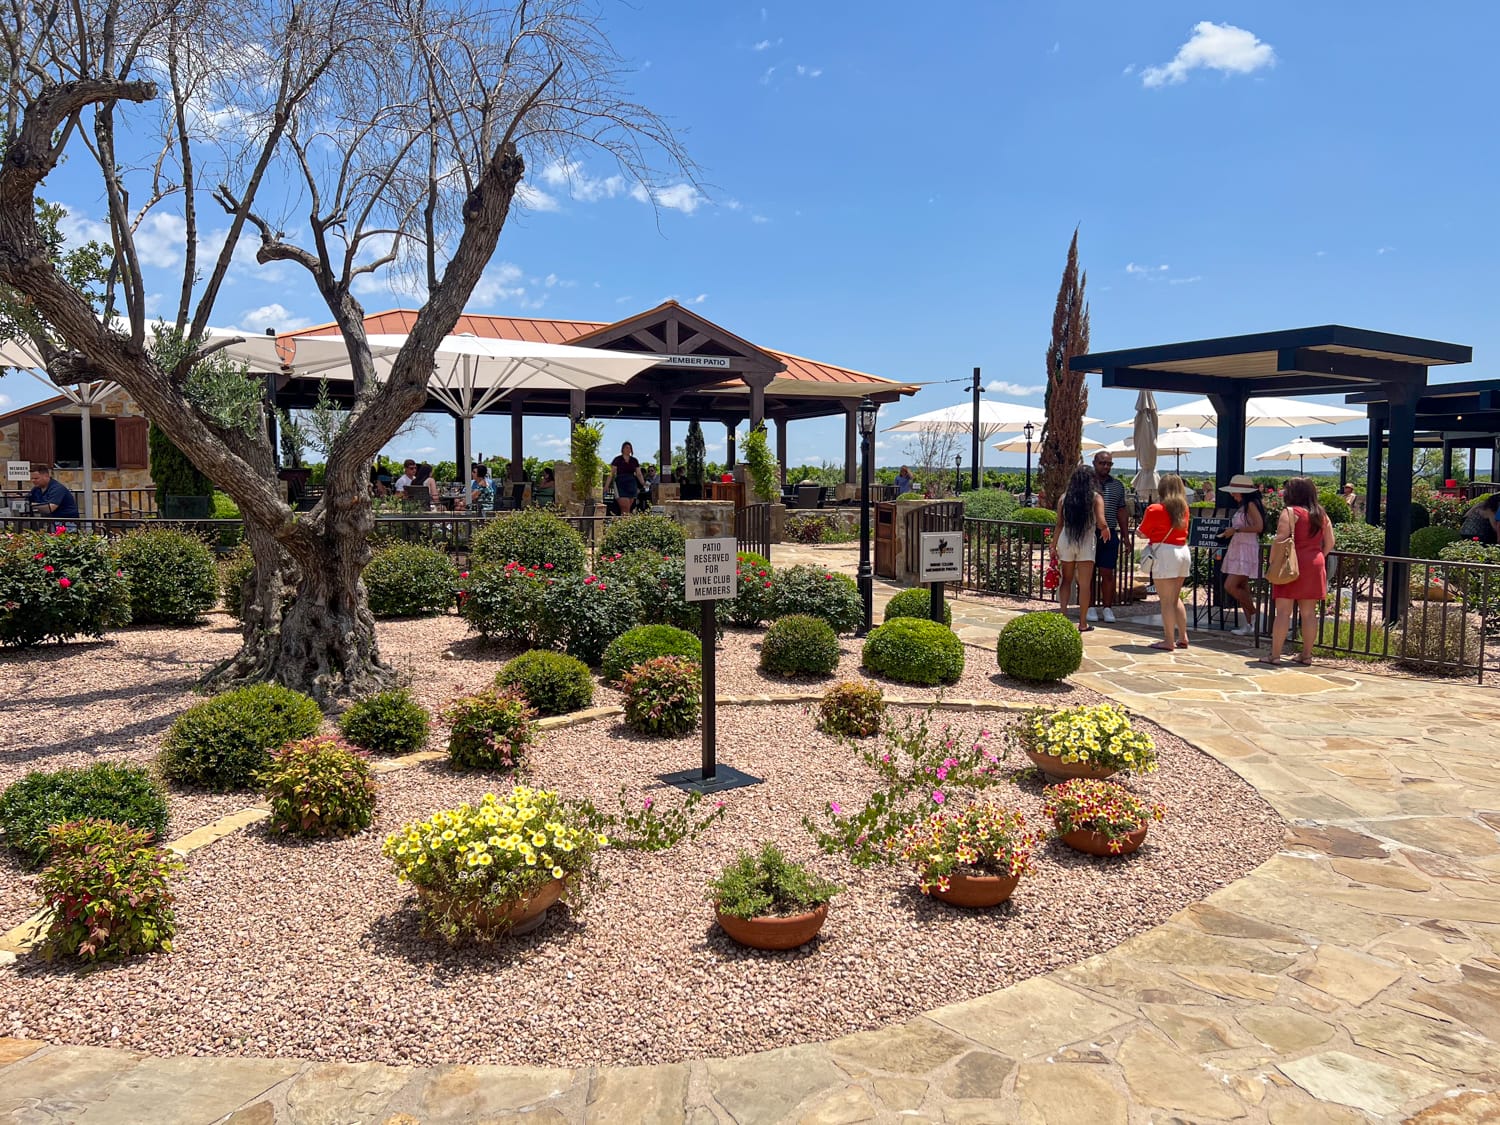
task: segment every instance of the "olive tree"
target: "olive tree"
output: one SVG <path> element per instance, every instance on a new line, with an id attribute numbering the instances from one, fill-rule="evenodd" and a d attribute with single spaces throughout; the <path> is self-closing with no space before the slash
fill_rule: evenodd
<path id="1" fill-rule="evenodd" d="M 0 279 L 35 316 L 29 331 L 55 383 L 107 378 L 124 388 L 183 453 L 239 505 L 256 562 L 241 651 L 210 677 L 214 684 L 273 679 L 326 699 L 373 690 L 389 682 L 360 579 L 373 519 L 366 486 L 369 462 L 426 401 L 435 350 L 455 324 L 491 257 L 531 162 L 599 149 L 648 189 L 665 175 L 692 178 L 692 170 L 670 126 L 621 92 L 622 64 L 599 29 L 598 12 L 579 0 L 444 0 L 82 0 L 69 4 L 12 1 L 4 6 L 0 59 L 7 68 L 0 170 Z M 325 493 L 312 512 L 295 514 L 278 494 L 259 381 L 231 364 L 205 332 L 237 257 L 268 268 L 303 270 L 346 340 L 355 397 L 328 450 Z M 112 249 L 106 301 L 72 283 L 38 222 L 39 191 L 65 158 L 72 174 L 86 166 L 105 205 Z M 425 299 L 400 353 L 375 362 L 365 336 L 358 284 L 383 270 L 399 271 Z M 152 326 L 143 271 L 142 227 L 179 233 L 184 268 L 165 326 Z"/>

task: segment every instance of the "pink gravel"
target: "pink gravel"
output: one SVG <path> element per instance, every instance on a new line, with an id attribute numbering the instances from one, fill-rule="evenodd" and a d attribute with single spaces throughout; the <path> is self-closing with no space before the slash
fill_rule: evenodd
<path id="1" fill-rule="evenodd" d="M 922 897 L 904 868 L 861 869 L 818 853 L 800 821 L 836 800 L 851 807 L 869 793 L 874 780 L 854 754 L 816 730 L 803 705 L 726 706 L 720 713 L 720 760 L 763 777 L 762 785 L 725 794 L 726 818 L 700 840 L 657 855 L 606 851 L 601 864 L 608 884 L 577 917 L 558 906 L 540 930 L 490 951 L 452 951 L 419 937 L 413 900 L 378 853 L 384 834 L 442 808 L 508 788 L 513 779 L 430 764 L 383 775 L 377 825 L 356 839 L 305 844 L 275 841 L 258 825 L 195 853 L 180 883 L 176 951 L 79 974 L 26 959 L 0 971 L 0 1034 L 177 1054 L 270 1055 L 400 1063 L 643 1064 L 746 1052 L 879 1027 L 932 1007 L 973 997 L 1108 949 L 1255 867 L 1279 847 L 1282 823 L 1249 787 L 1212 759 L 1154 727 L 1162 770 L 1128 784 L 1172 810 L 1133 857 L 1099 861 L 1049 843 L 1009 906 L 966 912 Z M 40 700 L 0 731 L 0 785 L 28 770 L 99 759 L 150 761 L 201 669 L 234 649 L 233 631 L 208 626 L 197 630 L 126 630 L 104 643 L 0 656 L 0 693 Z M 734 945 L 715 927 L 702 887 L 737 850 L 771 840 L 845 886 L 817 943 L 787 954 L 757 954 Z M 655 776 L 698 764 L 698 735 L 661 741 L 637 736 L 611 717 L 547 733 L 531 757 L 527 780 L 613 807 L 622 784 L 630 801 L 676 799 Z M 509 653 L 479 645 L 453 617 L 381 624 L 382 647 L 429 708 L 489 683 Z M 816 691 L 834 680 L 792 682 L 758 672 L 759 633 L 728 631 L 718 654 L 722 695 Z M 1101 701 L 1095 693 L 1071 685 L 1039 694 L 997 675 L 992 653 L 970 646 L 964 680 L 943 694 L 1061 705 Z M 253 797 L 172 791 L 173 835 L 253 802 Z M 13 861 L 0 862 L 0 924 L 12 925 L 30 911 L 30 881 Z M 1012 803 L 1040 828 L 1040 787 L 1024 783 L 991 789 L 989 799 Z M 1013 721 L 1006 714 L 950 712 L 941 717 L 965 737 Z M 844 640 L 840 677 L 858 676 L 859 641 Z M 888 684 L 888 694 L 932 699 L 935 690 Z M 107 682 L 109 687 L 69 694 L 50 685 Z M 618 698 L 601 688 L 596 703 Z"/>

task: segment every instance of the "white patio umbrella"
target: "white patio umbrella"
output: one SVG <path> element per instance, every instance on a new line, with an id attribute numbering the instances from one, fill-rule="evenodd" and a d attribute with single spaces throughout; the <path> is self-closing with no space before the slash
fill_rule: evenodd
<path id="1" fill-rule="evenodd" d="M 1216 448 L 1216 439 L 1178 426 L 1159 433 L 1155 453 L 1160 454 L 1176 455 L 1177 463 L 1176 471 L 1180 472 L 1180 460 L 1183 453 Z M 1136 459 L 1133 437 L 1122 439 L 1105 447 L 1107 451 L 1119 458 Z"/>
<path id="2" fill-rule="evenodd" d="M 1002 453 L 1027 453 L 1028 445 L 1023 436 L 1005 438 L 1003 441 L 992 443 L 989 448 Z M 1087 452 L 1105 448 L 1103 443 L 1085 436 L 1081 440 L 1081 451 Z M 1031 451 L 1036 452 L 1041 444 L 1039 433 L 1030 444 Z"/>
<path id="3" fill-rule="evenodd" d="M 1334 425 L 1365 419 L 1367 412 L 1330 404 L 1310 402 L 1285 398 L 1250 398 L 1246 404 L 1246 426 L 1257 428 L 1291 428 L 1319 425 Z M 1209 399 L 1201 398 L 1184 404 L 1158 409 L 1159 423 L 1177 425 L 1192 429 L 1216 428 L 1217 416 Z M 1129 429 L 1134 427 L 1134 418 L 1111 424 L 1111 428 Z"/>
<path id="4" fill-rule="evenodd" d="M 1149 389 L 1142 389 L 1138 394 L 1132 439 L 1138 471 L 1132 483 L 1133 490 L 1143 499 L 1149 501 L 1156 499 L 1158 484 L 1156 469 L 1159 450 L 1159 424 L 1158 409 L 1153 392 Z"/>
<path id="5" fill-rule="evenodd" d="M 1303 470 L 1303 463 L 1308 456 L 1317 459 L 1335 459 L 1348 457 L 1349 451 L 1325 444 L 1303 437 L 1299 437 L 1293 441 L 1255 456 L 1255 461 L 1284 461 L 1297 460 L 1299 464 L 1299 475 Z"/>
<path id="6" fill-rule="evenodd" d="M 1022 404 L 981 398 L 979 416 L 980 453 L 989 439 L 999 435 L 1021 433 L 1029 422 L 1035 427 L 1036 440 L 1033 447 L 1039 447 L 1046 419 L 1045 412 L 1040 408 Z M 923 432 L 970 434 L 974 429 L 972 401 L 931 411 L 908 418 L 886 428 L 886 432 L 908 433 Z M 1094 424 L 1098 419 L 1084 418 L 1082 425 Z"/>
<path id="7" fill-rule="evenodd" d="M 465 492 L 470 482 L 471 443 L 472 418 L 516 390 L 523 388 L 585 390 L 596 387 L 620 385 L 668 357 L 655 354 L 616 351 L 461 334 L 447 336 L 436 350 L 434 374 L 427 391 L 458 417 L 463 453 L 459 467 Z M 367 337 L 372 348 L 381 348 L 387 355 L 377 363 L 377 368 L 388 366 L 390 356 L 406 343 L 406 334 L 373 334 Z M 338 340 L 342 337 L 294 336 L 300 354 L 303 341 Z M 331 380 L 337 376 L 337 369 L 328 373 Z"/>

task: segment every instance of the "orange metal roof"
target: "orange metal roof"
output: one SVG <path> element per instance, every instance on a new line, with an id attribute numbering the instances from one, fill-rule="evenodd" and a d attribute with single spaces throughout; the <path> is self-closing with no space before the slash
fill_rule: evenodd
<path id="1" fill-rule="evenodd" d="M 464 314 L 455 325 L 454 334 L 470 334 L 474 336 L 560 344 L 567 344 L 609 328 L 613 322 Z M 785 370 L 776 377 L 815 383 L 877 383 L 913 392 L 918 388 L 897 381 L 767 348 L 763 350 L 785 364 Z M 366 330 L 371 333 L 405 334 L 409 332 L 417 316 L 416 310 L 397 309 L 370 314 L 365 317 Z M 281 338 L 309 335 L 337 334 L 338 325 L 330 323 L 283 334 Z"/>

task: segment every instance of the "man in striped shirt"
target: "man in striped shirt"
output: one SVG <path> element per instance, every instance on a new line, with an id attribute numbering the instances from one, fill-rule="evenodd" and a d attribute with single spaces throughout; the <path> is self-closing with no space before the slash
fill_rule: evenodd
<path id="1" fill-rule="evenodd" d="M 1099 580 L 1099 604 L 1090 608 L 1088 615 L 1089 620 L 1113 623 L 1116 619 L 1113 609 L 1119 548 L 1119 513 L 1127 504 L 1125 484 L 1112 476 L 1112 455 L 1102 450 L 1094 455 L 1095 489 L 1103 497 L 1106 523 L 1110 533 L 1108 541 L 1096 540 L 1095 570 Z"/>

